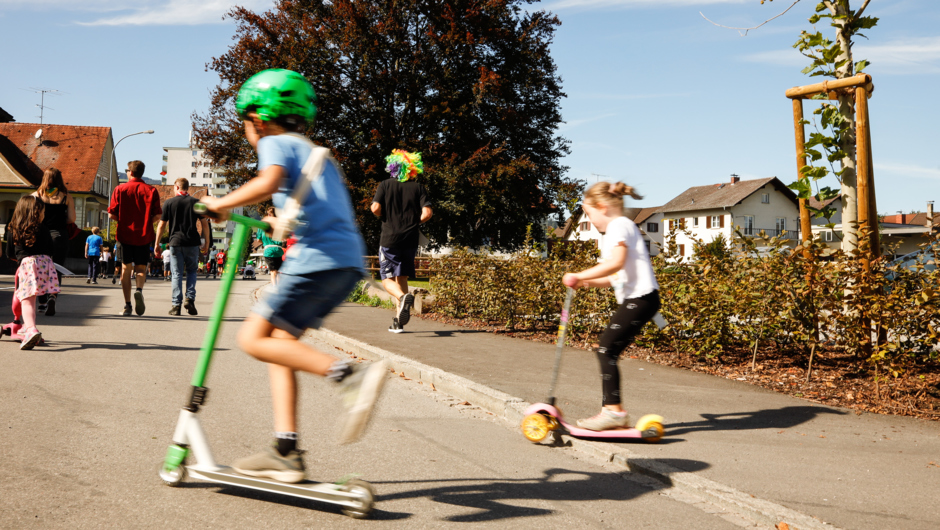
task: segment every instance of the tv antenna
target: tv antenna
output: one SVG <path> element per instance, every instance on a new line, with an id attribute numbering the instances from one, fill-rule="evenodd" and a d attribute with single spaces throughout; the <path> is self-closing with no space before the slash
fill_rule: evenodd
<path id="1" fill-rule="evenodd" d="M 65 93 L 55 89 L 42 88 L 36 87 L 31 87 L 27 89 L 22 89 L 36 93 L 41 94 L 41 103 L 35 106 L 40 107 L 40 115 L 38 116 L 40 119 L 40 125 L 44 124 L 43 123 L 44 117 L 44 111 L 47 107 L 51 110 L 56 110 L 50 107 L 44 105 L 44 100 L 45 94 L 49 93 L 52 96 L 58 96 Z"/>
<path id="2" fill-rule="evenodd" d="M 599 178 L 610 178 L 606 175 L 604 175 L 593 173 L 591 173 L 591 177 L 594 177 L 595 179 L 595 183 L 599 181 Z"/>

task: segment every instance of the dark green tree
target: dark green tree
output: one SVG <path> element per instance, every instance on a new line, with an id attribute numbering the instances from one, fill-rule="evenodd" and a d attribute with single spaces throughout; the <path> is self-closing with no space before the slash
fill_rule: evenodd
<path id="1" fill-rule="evenodd" d="M 295 70 L 309 78 L 319 96 L 318 122 L 306 132 L 314 141 L 332 149 L 346 173 L 359 224 L 371 249 L 377 245 L 379 224 L 368 209 L 378 181 L 386 178 L 384 158 L 395 148 L 422 152 L 426 172 L 420 177 L 433 201 L 435 217 L 424 229 L 434 244 L 515 248 L 524 242 L 528 224 L 541 233 L 541 221 L 554 214 L 561 218 L 564 207 L 577 201 L 582 185 L 566 177 L 560 160 L 568 151 L 568 141 L 556 133 L 560 122 L 561 81 L 548 49 L 560 20 L 545 11 L 524 12 L 522 7 L 534 0 L 351 1 L 279 0 L 271 11 L 261 14 L 235 7 L 228 15 L 238 23 L 233 46 L 206 66 L 221 77 L 206 114 L 193 113 L 195 140 L 223 170 L 230 184 L 238 185 L 254 174 L 255 155 L 243 137 L 243 127 L 234 114 L 234 98 L 241 83 L 259 70 L 278 67 Z"/>

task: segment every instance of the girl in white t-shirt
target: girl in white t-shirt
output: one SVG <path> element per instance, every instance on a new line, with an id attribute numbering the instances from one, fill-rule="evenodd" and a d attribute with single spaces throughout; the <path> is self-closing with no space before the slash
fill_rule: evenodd
<path id="1" fill-rule="evenodd" d="M 612 317 L 608 326 L 600 337 L 597 353 L 601 368 L 603 397 L 602 410 L 597 416 L 577 421 L 580 428 L 597 431 L 629 427 L 629 417 L 621 405 L 619 369 L 617 365 L 620 355 L 647 322 L 651 320 L 660 308 L 659 289 L 650 261 L 649 255 L 640 231 L 634 223 L 623 214 L 623 196 L 628 195 L 634 199 L 643 199 L 631 187 L 621 183 L 598 182 L 587 190 L 584 196 L 583 209 L 598 231 L 604 234 L 601 244 L 601 263 L 578 273 L 566 273 L 562 282 L 569 287 L 613 287 L 619 307 Z"/>

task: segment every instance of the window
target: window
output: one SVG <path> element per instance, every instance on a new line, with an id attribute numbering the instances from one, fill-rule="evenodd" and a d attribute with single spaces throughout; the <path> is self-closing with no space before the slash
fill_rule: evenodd
<path id="1" fill-rule="evenodd" d="M 587 231 L 591 230 L 591 224 L 592 223 L 584 221 L 586 222 L 581 222 L 579 225 L 579 230 L 582 231 Z"/>
<path id="2" fill-rule="evenodd" d="M 745 236 L 750 236 L 754 235 L 754 216 L 745 215 L 747 216 L 743 216 L 743 232 Z"/>
<path id="3" fill-rule="evenodd" d="M 762 193 L 761 196 L 761 203 L 765 204 L 769 204 L 770 200 L 770 195 L 767 193 Z"/>
<path id="4" fill-rule="evenodd" d="M 697 217 L 693 217 L 692 220 L 692 226 L 697 228 L 699 225 L 699 218 Z"/>
<path id="5" fill-rule="evenodd" d="M 709 221 L 707 228 L 724 228 L 724 221 L 723 223 L 724 215 L 717 215 L 715 216 L 710 216 Z"/>
<path id="6" fill-rule="evenodd" d="M 782 234 L 786 229 L 786 218 L 778 218 L 780 217 L 776 218 L 776 223 L 775 227 L 777 234 L 778 235 Z"/>
<path id="7" fill-rule="evenodd" d="M 833 237 L 833 232 L 829 230 L 823 232 L 823 239 L 827 242 L 832 242 L 834 238 Z"/>
<path id="8" fill-rule="evenodd" d="M 203 173 L 203 178 L 209 179 L 211 176 L 211 174 L 209 173 Z"/>
<path id="9" fill-rule="evenodd" d="M 197 162 L 193 161 L 192 163 L 191 161 L 191 167 L 197 167 Z"/>
<path id="10" fill-rule="evenodd" d="M 194 171 L 194 173 L 191 173 L 191 178 L 194 179 L 195 179 L 197 175 Z"/>
<path id="11" fill-rule="evenodd" d="M 651 250 L 651 243 L 649 240 L 645 240 L 646 250 L 647 248 L 648 254 Z"/>
<path id="12" fill-rule="evenodd" d="M 193 157 L 196 157 L 198 153 L 196 150 L 193 150 L 191 153 Z"/>
<path id="13" fill-rule="evenodd" d="M 650 233 L 654 233 L 658 232 L 658 223 L 654 223 L 650 222 L 651 223 L 647 223 L 647 232 Z"/>

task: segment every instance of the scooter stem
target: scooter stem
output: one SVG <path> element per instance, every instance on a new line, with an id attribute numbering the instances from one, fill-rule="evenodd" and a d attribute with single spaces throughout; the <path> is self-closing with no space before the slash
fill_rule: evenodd
<path id="1" fill-rule="evenodd" d="M 546 400 L 549 405 L 555 406 L 555 390 L 561 363 L 562 353 L 564 348 L 567 331 L 571 305 L 575 291 L 570 286 L 567 290 L 566 297 L 560 319 L 556 351 L 556 355 L 548 400 Z"/>

